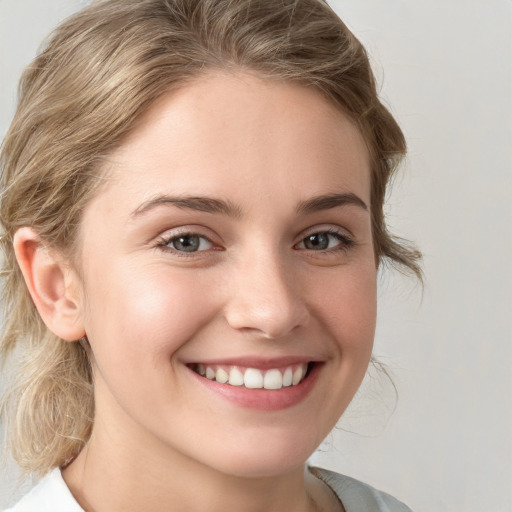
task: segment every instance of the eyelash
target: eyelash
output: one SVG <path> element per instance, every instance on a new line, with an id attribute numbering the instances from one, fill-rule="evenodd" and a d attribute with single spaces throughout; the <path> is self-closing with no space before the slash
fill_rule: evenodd
<path id="1" fill-rule="evenodd" d="M 333 237 L 337 239 L 339 243 L 336 247 L 316 251 L 311 249 L 309 250 L 311 253 L 328 254 L 335 254 L 342 251 L 345 252 L 349 250 L 354 247 L 356 243 L 354 239 L 344 233 L 342 233 L 337 230 L 332 228 L 328 228 L 314 231 L 310 233 L 303 237 L 299 243 L 293 247 L 297 247 L 299 244 L 303 244 L 307 239 L 316 235 L 325 235 Z"/>
<path id="2" fill-rule="evenodd" d="M 322 255 L 335 254 L 341 252 L 347 252 L 357 244 L 350 236 L 331 228 L 311 232 L 302 238 L 299 242 L 292 247 L 297 250 L 305 250 L 316 255 Z M 215 244 L 207 237 L 199 233 L 191 231 L 185 231 L 167 237 L 163 237 L 158 240 L 156 247 L 177 256 L 186 258 L 197 257 L 197 253 L 207 253 L 211 250 L 222 250 L 220 249 L 215 249 Z M 189 251 L 181 251 L 169 245 L 180 238 L 197 237 L 202 240 L 206 240 L 212 247 L 205 250 Z M 331 248 L 316 250 L 304 248 L 304 249 L 297 247 L 301 244 L 304 244 L 307 239 L 316 235 L 325 235 L 336 238 L 340 243 L 336 246 Z"/>
<path id="3" fill-rule="evenodd" d="M 179 257 L 189 258 L 197 255 L 197 253 L 206 253 L 211 249 L 186 252 L 188 251 L 181 251 L 177 249 L 170 246 L 172 243 L 180 238 L 185 238 L 198 237 L 201 241 L 206 240 L 211 246 L 215 247 L 215 244 L 207 237 L 199 233 L 191 231 L 185 231 L 166 237 L 162 237 L 157 241 L 156 247 L 164 251 L 169 252 Z M 214 250 L 220 250 L 218 249 L 212 249 Z"/>

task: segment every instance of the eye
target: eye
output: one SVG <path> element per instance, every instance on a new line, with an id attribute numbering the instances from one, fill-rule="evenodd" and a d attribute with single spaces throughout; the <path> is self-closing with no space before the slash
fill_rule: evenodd
<path id="1" fill-rule="evenodd" d="M 212 242 L 205 237 L 194 233 L 184 233 L 162 241 L 161 245 L 179 252 L 183 252 L 188 253 L 204 251 L 211 249 L 213 246 Z"/>
<path id="2" fill-rule="evenodd" d="M 313 233 L 302 239 L 302 241 L 297 244 L 296 248 L 314 251 L 326 251 L 334 249 L 347 249 L 354 243 L 350 238 L 340 233 L 333 231 L 323 231 L 321 232 Z"/>

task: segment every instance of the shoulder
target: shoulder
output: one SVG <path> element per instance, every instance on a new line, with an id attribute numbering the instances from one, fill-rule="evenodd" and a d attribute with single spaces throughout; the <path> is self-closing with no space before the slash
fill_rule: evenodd
<path id="1" fill-rule="evenodd" d="M 408 506 L 390 495 L 353 478 L 349 477 L 327 470 L 315 467 L 309 467 L 311 473 L 329 486 L 336 494 L 345 508 L 346 512 L 412 512 Z"/>
<path id="2" fill-rule="evenodd" d="M 326 483 L 337 495 L 345 508 L 346 512 L 412 512 L 410 508 L 393 497 L 366 484 L 355 479 L 327 470 L 314 467 L 309 467 L 311 473 Z M 57 468 L 42 480 L 23 498 L 15 505 L 3 512 L 84 512 L 73 497 L 62 477 L 60 470 Z"/>
<path id="3" fill-rule="evenodd" d="M 26 495 L 16 504 L 12 507 L 3 512 L 84 512 L 73 497 L 71 493 L 63 479 L 59 468 L 58 467 L 44 478 Z"/>

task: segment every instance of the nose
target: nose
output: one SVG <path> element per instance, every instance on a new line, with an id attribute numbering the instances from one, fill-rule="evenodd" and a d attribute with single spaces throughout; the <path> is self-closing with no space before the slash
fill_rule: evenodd
<path id="1" fill-rule="evenodd" d="M 247 259 L 239 266 L 229 282 L 229 298 L 225 310 L 225 316 L 228 323 L 233 329 L 249 332 L 253 332 L 267 339 L 278 339 L 307 324 L 310 314 L 308 308 L 300 291 L 299 280 L 292 268 L 286 266 L 280 258 L 276 255 L 265 254 Z"/>

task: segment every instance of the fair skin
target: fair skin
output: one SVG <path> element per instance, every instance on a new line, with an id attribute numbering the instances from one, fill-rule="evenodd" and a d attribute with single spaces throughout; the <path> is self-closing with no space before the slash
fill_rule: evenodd
<path id="1" fill-rule="evenodd" d="M 15 242 L 16 253 L 35 302 L 47 325 L 59 336 L 73 341 L 86 333 L 92 349 L 96 406 L 94 429 L 88 445 L 63 472 L 64 480 L 86 511 L 272 511 L 340 510 L 340 505 L 326 486 L 304 471 L 305 461 L 326 436 L 353 397 L 365 373 L 371 353 L 376 313 L 376 263 L 371 231 L 369 155 L 356 126 L 317 92 L 299 85 L 261 79 L 249 74 L 216 72 L 159 99 L 145 114 L 126 141 L 110 156 L 106 183 L 86 208 L 80 232 L 79 273 L 44 247 L 30 227 L 18 231 Z M 270 372 L 281 374 L 275 389 L 251 389 L 236 380 L 250 368 L 263 378 Z M 286 373 L 298 371 L 298 382 L 288 384 Z M 232 376 L 232 384 L 222 382 L 222 371 Z M 206 368 L 221 381 L 206 378 Z"/>

